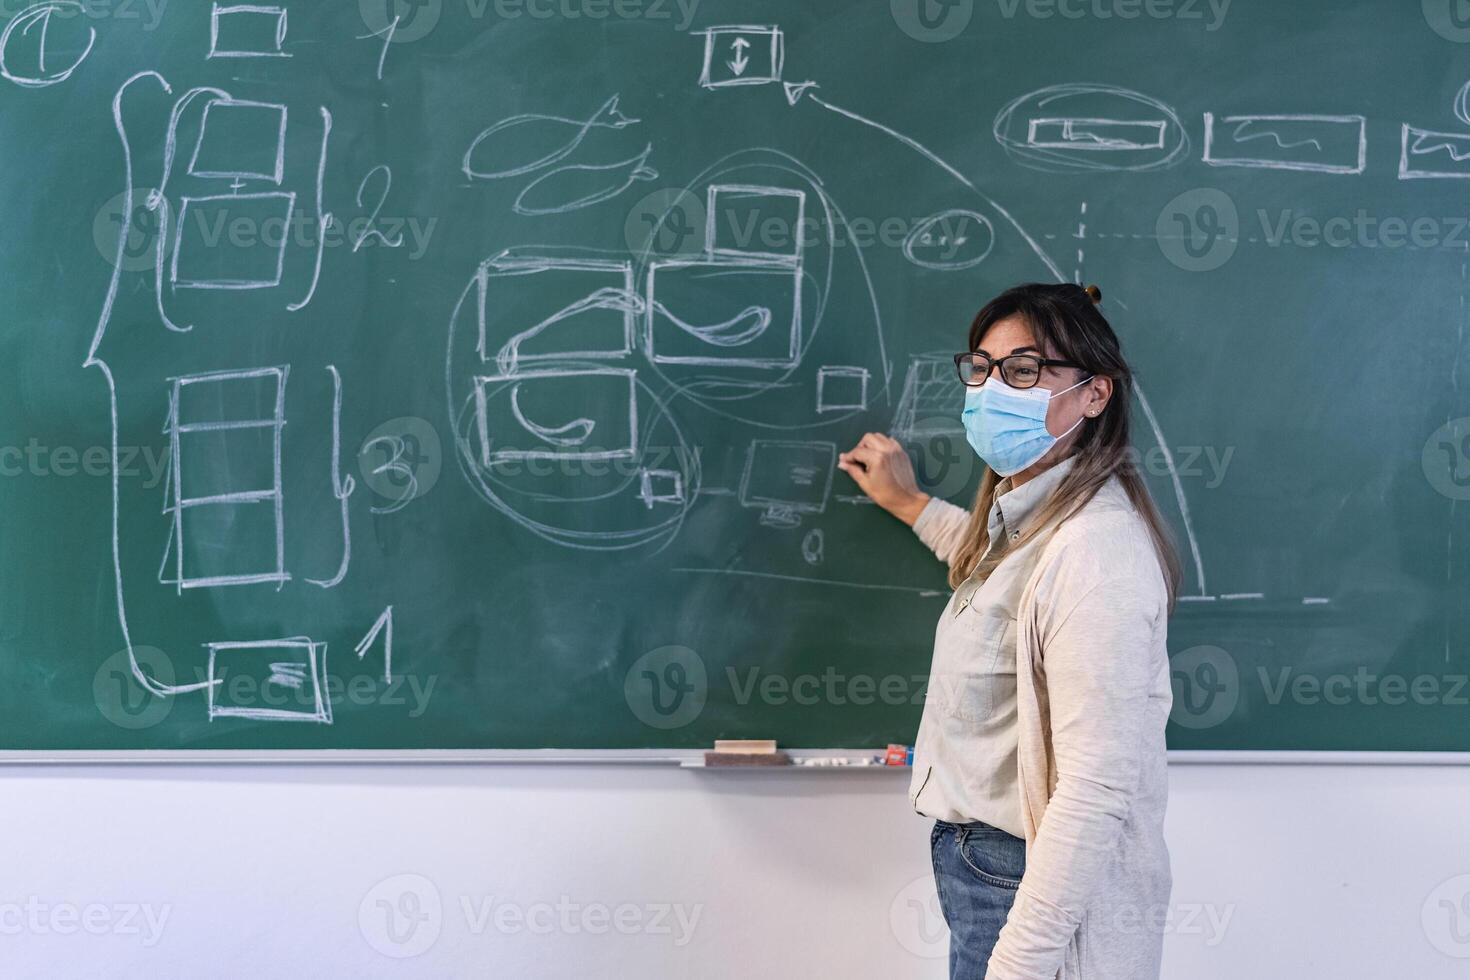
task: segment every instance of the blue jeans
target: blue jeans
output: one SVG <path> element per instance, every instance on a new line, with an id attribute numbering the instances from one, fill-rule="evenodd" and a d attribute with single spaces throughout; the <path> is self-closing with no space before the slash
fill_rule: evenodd
<path id="1" fill-rule="evenodd" d="M 950 931 L 949 980 L 984 980 L 991 953 L 1016 895 L 1025 866 L 1025 841 L 981 822 L 958 825 L 938 820 L 931 835 L 931 852 L 940 906 Z"/>

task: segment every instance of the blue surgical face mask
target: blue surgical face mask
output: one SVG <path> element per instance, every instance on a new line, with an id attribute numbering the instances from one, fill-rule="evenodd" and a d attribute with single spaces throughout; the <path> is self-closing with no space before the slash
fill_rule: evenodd
<path id="1" fill-rule="evenodd" d="M 1051 435 L 1045 425 L 1050 398 L 1069 392 L 1093 379 L 1089 377 L 1058 393 L 1039 386 L 1027 389 L 1017 389 L 1004 384 L 997 376 L 978 387 L 967 387 L 962 419 L 969 444 L 988 466 L 1002 477 L 1008 477 L 1025 469 L 1040 460 L 1058 441 L 1080 426 L 1085 416 L 1059 437 Z"/>

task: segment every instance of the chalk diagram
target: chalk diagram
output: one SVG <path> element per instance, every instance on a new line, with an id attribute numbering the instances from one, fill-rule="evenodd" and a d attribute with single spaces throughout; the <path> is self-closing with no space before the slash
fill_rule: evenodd
<path id="1" fill-rule="evenodd" d="M 220 368 L 222 330 L 259 329 L 259 323 L 308 309 L 320 284 L 327 230 L 335 220 L 323 199 L 334 116 L 326 106 L 245 97 L 218 86 L 196 86 L 180 92 L 161 73 L 145 69 L 123 81 L 111 101 L 111 116 L 123 157 L 123 200 L 113 272 L 84 366 L 98 369 L 108 384 L 112 426 L 112 554 L 117 614 L 135 680 L 154 697 L 201 693 L 207 718 L 332 724 L 327 649 L 345 639 L 358 660 L 381 656 L 384 682 L 393 682 L 393 606 L 388 604 L 347 637 L 264 632 L 249 623 L 234 635 L 191 637 L 197 659 L 176 654 L 167 672 L 146 665 L 139 639 L 216 601 L 222 591 L 248 589 L 255 611 L 278 603 L 277 621 L 286 623 L 344 581 L 351 567 L 352 543 L 348 509 L 356 482 L 342 471 L 340 428 L 345 379 L 329 357 L 295 365 L 267 358 Z M 205 60 L 246 58 L 287 59 L 287 13 L 280 7 L 214 5 Z M 161 416 L 167 456 L 161 486 L 151 489 L 161 525 L 125 518 L 146 511 L 138 488 L 118 476 L 127 468 L 140 418 Z M 286 519 L 303 487 L 331 513 L 335 553 L 295 547 L 306 523 Z M 137 235 L 151 241 L 146 299 L 152 317 L 135 308 L 118 317 L 120 299 L 136 307 L 142 291 L 121 289 L 129 242 Z M 321 447 L 321 466 L 305 473 L 282 449 L 287 430 L 303 433 Z M 136 329 L 139 316 L 160 326 L 168 343 L 116 332 Z M 211 235 L 234 221 L 251 234 Z"/>
<path id="2" fill-rule="evenodd" d="M 823 566 L 837 541 L 829 521 L 869 502 L 840 489 L 834 461 L 852 423 L 885 429 L 907 444 L 942 435 L 963 441 L 949 352 L 906 350 L 871 263 L 896 260 L 920 275 L 981 271 L 996 282 L 1080 279 L 1086 212 L 1083 204 L 1071 272 L 973 179 L 913 137 L 829 99 L 816 81 L 786 81 L 787 41 L 778 25 L 726 25 L 701 30 L 702 61 L 687 83 L 704 100 L 768 98 L 782 112 L 824 121 L 913 154 L 916 185 L 943 187 L 896 247 L 879 257 L 855 242 L 851 205 L 813 164 L 773 144 L 712 152 L 672 180 L 673 141 L 620 91 L 591 92 L 578 112 L 526 110 L 486 120 L 441 178 L 471 193 L 507 188 L 503 228 L 512 241 L 467 256 L 458 296 L 431 298 L 444 346 L 444 411 L 458 468 L 482 515 L 574 553 L 668 550 L 702 508 L 733 508 L 752 533 L 779 535 L 803 571 L 687 565 L 678 573 L 752 576 L 843 588 L 931 592 L 833 577 Z M 328 650 L 381 659 L 383 680 L 394 681 L 394 610 L 401 597 L 384 596 L 345 633 L 339 586 L 352 574 L 354 480 L 343 471 L 341 418 L 354 386 L 335 358 L 255 355 L 220 364 L 209 339 L 255 318 L 278 325 L 311 308 L 324 281 L 326 232 L 339 223 L 326 201 L 335 117 L 327 104 L 253 94 L 237 83 L 176 89 L 159 71 L 138 71 L 117 89 L 110 108 L 125 167 L 118 257 L 85 362 L 108 382 L 112 429 L 112 555 L 118 617 L 130 655 L 143 626 L 235 589 L 262 606 L 280 602 L 279 630 L 245 628 L 194 639 L 201 663 L 196 677 L 160 677 L 131 656 L 136 681 L 155 696 L 198 694 L 208 719 L 332 724 Z M 1192 147 L 1177 111 L 1154 98 L 1112 86 L 1070 82 L 1019 96 L 997 114 L 992 134 L 1015 164 L 1047 172 L 1145 171 L 1180 165 Z M 1360 115 L 1203 115 L 1204 165 L 1362 174 L 1367 131 Z M 252 63 L 274 69 L 296 62 L 284 7 L 213 5 L 205 66 Z M 1247 605 L 1262 593 L 1212 594 L 1186 496 L 1157 413 L 1136 391 L 1149 440 L 1162 452 L 1184 535 L 1187 601 Z M 149 493 L 159 521 L 144 527 L 124 518 L 144 509 L 118 477 L 128 436 L 145 418 L 166 439 L 166 479 Z M 570 245 L 560 221 L 588 215 L 619 217 L 658 180 L 674 191 L 623 249 L 602 240 Z M 303 240 L 208 243 L 199 236 L 221 214 L 307 227 Z M 1404 127 L 1404 157 L 1449 156 L 1412 176 L 1453 176 L 1462 137 Z M 170 341 L 171 358 L 131 358 L 117 335 L 121 302 Z M 355 173 L 345 199 L 376 216 L 395 179 L 386 162 Z M 149 247 L 144 291 L 122 289 L 122 255 L 143 222 Z M 226 674 L 289 694 L 287 708 L 232 697 Z M 404 241 L 370 226 L 349 236 L 344 262 L 366 244 L 397 249 Z M 770 239 L 738 234 L 748 219 L 770 219 L 798 233 Z M 332 635 L 311 625 L 311 610 L 332 607 Z M 316 458 L 282 450 L 294 438 L 318 448 Z M 740 435 L 717 444 L 704 436 L 712 424 Z M 314 504 L 304 521 L 292 513 L 303 497 Z M 58 71 L 17 85 L 64 82 Z M 317 528 L 311 549 L 300 547 L 305 526 Z M 1456 113 L 1470 127 L 1464 92 Z"/>

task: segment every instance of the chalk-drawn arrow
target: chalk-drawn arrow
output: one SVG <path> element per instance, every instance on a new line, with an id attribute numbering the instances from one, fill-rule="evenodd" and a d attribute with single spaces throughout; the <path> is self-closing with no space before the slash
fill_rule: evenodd
<path id="1" fill-rule="evenodd" d="M 383 635 L 384 661 L 384 681 L 392 683 L 393 606 L 388 605 L 367 633 L 354 648 L 359 660 L 362 660 L 379 636 Z"/>
<path id="2" fill-rule="evenodd" d="M 731 46 L 735 54 L 733 60 L 727 63 L 736 76 L 741 76 L 750 62 L 745 53 L 745 49 L 749 47 L 750 42 L 742 37 L 737 37 L 732 42 Z"/>

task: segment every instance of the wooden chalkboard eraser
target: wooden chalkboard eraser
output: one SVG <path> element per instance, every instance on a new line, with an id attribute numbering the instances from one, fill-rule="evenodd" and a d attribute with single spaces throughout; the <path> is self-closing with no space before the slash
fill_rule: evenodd
<path id="1" fill-rule="evenodd" d="M 753 754 L 771 754 L 777 752 L 777 742 L 773 739 L 717 739 L 714 744 L 714 751 L 718 753 Z"/>
<path id="2" fill-rule="evenodd" d="M 704 754 L 704 762 L 707 767 L 753 767 L 786 766 L 791 764 L 791 759 L 788 753 L 779 751 L 744 753 L 717 751 L 711 751 Z"/>

